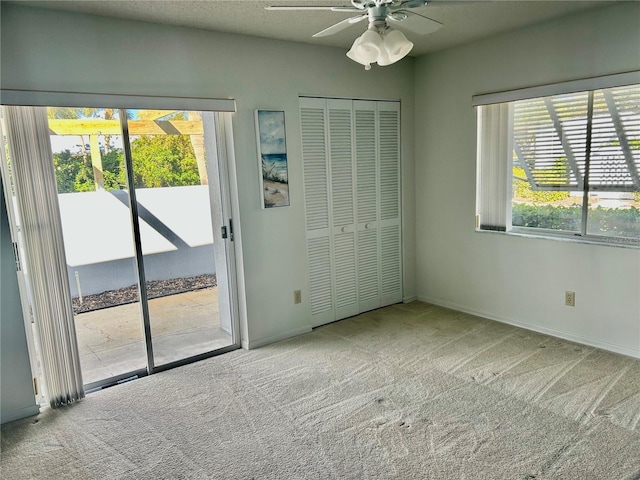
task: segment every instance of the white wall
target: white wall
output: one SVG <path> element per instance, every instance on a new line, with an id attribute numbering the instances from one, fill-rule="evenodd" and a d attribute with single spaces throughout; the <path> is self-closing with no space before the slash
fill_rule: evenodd
<path id="1" fill-rule="evenodd" d="M 15 269 L 14 257 L 2 183 L 0 179 L 0 411 L 1 423 L 12 421 L 26 416 L 37 414 L 39 409 L 35 401 L 25 330 Z"/>
<path id="2" fill-rule="evenodd" d="M 499 234 L 474 232 L 475 210 L 476 117 L 470 102 L 472 95 L 640 69 L 640 3 L 624 2 L 618 5 L 602 8 L 422 57 L 416 61 L 416 174 L 417 294 L 421 299 L 627 354 L 640 357 L 640 250 L 634 249 L 526 238 Z M 576 291 L 576 308 L 564 306 L 564 290 Z"/>
<path id="3" fill-rule="evenodd" d="M 108 93 L 236 98 L 238 110 L 234 117 L 234 127 L 248 321 L 243 326 L 243 342 L 257 345 L 310 329 L 307 276 L 298 103 L 299 94 L 380 99 L 400 99 L 402 103 L 402 162 L 404 186 L 403 200 L 405 297 L 415 297 L 415 257 L 413 159 L 413 59 L 406 59 L 393 66 L 367 71 L 346 58 L 344 50 L 204 31 L 2 4 L 1 85 L 6 88 Z M 255 108 L 284 109 L 286 118 L 291 207 L 261 210 L 253 114 Z M 293 305 L 293 292 L 302 289 L 303 304 Z"/>

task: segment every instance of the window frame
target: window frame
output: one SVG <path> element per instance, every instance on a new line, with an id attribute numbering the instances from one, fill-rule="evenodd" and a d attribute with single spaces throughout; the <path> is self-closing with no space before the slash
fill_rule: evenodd
<path id="1" fill-rule="evenodd" d="M 528 237 L 543 238 L 594 244 L 640 248 L 640 238 L 604 235 L 588 232 L 589 201 L 590 195 L 594 190 L 590 190 L 588 177 L 590 158 L 594 112 L 594 98 L 596 91 L 622 87 L 640 85 L 640 71 L 619 74 L 527 88 L 502 92 L 477 95 L 473 97 L 472 105 L 478 108 L 477 152 L 478 156 L 477 185 L 477 207 L 476 232 L 498 232 Z M 548 189 L 566 192 L 580 192 L 582 199 L 580 205 L 581 223 L 579 232 L 574 231 L 512 225 L 512 208 L 513 202 L 512 185 L 513 179 L 512 170 L 515 165 L 520 163 L 524 160 L 512 161 L 514 139 L 513 116 L 513 104 L 520 100 L 543 99 L 557 95 L 573 94 L 586 93 L 588 100 L 586 119 L 585 173 L 582 189 L 569 188 L 566 190 L 559 188 Z M 488 137 L 496 132 L 487 132 L 482 125 L 483 109 L 489 106 L 495 106 L 509 104 L 509 128 L 508 135 L 511 146 L 506 166 L 508 181 L 501 183 L 501 188 L 505 188 L 507 205 L 500 205 L 501 200 L 488 201 L 494 204 L 487 209 L 483 204 L 483 186 L 487 180 L 487 174 L 482 171 L 487 168 L 487 161 L 482 159 L 484 142 L 488 143 L 497 141 Z M 499 217 L 504 215 L 503 225 L 482 225 L 481 217 L 488 212 L 494 219 L 497 211 Z M 504 152 L 502 163 L 489 160 L 489 176 L 495 176 L 495 166 L 500 164 L 504 170 Z M 609 191 L 630 191 L 622 188 Z M 638 173 L 629 171 L 634 177 Z"/>

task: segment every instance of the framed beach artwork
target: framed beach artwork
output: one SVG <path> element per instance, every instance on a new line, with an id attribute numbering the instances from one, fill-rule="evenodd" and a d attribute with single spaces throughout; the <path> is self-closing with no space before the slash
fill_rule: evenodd
<path id="1" fill-rule="evenodd" d="M 290 205 L 289 196 L 289 190 L 284 111 L 264 110 L 256 110 L 255 115 L 259 160 L 261 173 L 260 178 L 261 195 L 263 208 L 270 208 Z"/>

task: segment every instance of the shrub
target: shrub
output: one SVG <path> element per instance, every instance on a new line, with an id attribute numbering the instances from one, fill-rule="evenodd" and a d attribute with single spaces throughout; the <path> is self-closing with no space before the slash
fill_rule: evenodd
<path id="1" fill-rule="evenodd" d="M 513 204 L 512 215 L 512 225 L 517 226 L 572 231 L 581 231 L 582 210 L 580 206 L 570 207 L 547 205 Z M 640 238 L 640 209 L 634 207 L 622 209 L 596 207 L 589 210 L 588 221 L 588 229 L 590 233 L 601 234 L 609 236 Z"/>
<path id="2" fill-rule="evenodd" d="M 532 190 L 530 183 L 526 180 L 521 180 L 521 178 L 526 178 L 524 170 L 519 167 L 513 167 L 513 186 L 515 197 L 522 200 L 531 201 L 538 203 L 552 203 L 569 197 L 569 192 L 563 191 L 552 191 Z"/>
<path id="3" fill-rule="evenodd" d="M 581 219 L 582 215 L 580 206 L 572 207 L 545 205 L 513 204 L 512 211 L 512 225 L 518 226 L 559 230 L 576 231 L 580 231 Z"/>

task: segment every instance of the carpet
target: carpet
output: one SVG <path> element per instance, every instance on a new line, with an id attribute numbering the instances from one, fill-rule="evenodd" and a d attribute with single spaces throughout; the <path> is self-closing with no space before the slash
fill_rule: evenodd
<path id="1" fill-rule="evenodd" d="M 38 416 L 2 426 L 1 474 L 3 479 L 432 479 L 591 479 L 640 480 L 640 361 L 440 307 L 416 302 L 381 309 L 315 329 L 310 333 L 251 351 L 240 350 L 96 392 L 72 407 L 45 411 Z"/>

